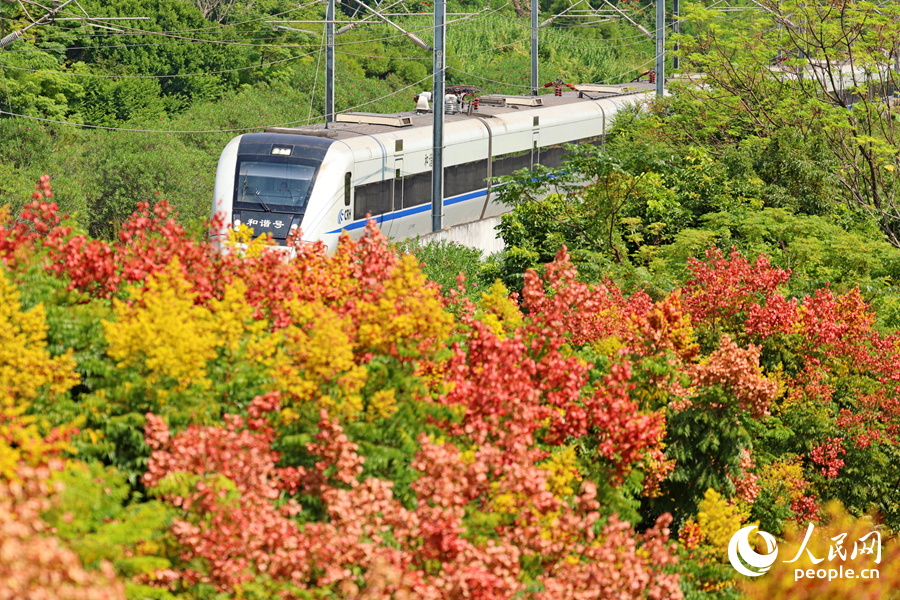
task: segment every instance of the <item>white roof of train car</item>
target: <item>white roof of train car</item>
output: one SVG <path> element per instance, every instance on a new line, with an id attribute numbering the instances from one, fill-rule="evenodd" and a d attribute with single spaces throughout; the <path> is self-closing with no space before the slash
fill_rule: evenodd
<path id="1" fill-rule="evenodd" d="M 581 91 L 564 91 L 562 96 L 547 94 L 538 96 L 542 103 L 539 107 L 516 105 L 496 106 L 482 102 L 477 110 L 470 116 L 464 113 L 445 114 L 445 126 L 479 117 L 488 118 L 521 113 L 605 99 L 617 99 L 641 93 L 655 92 L 655 85 L 644 82 L 626 84 L 608 85 L 591 85 L 575 86 Z M 433 113 L 406 112 L 387 115 L 368 115 L 364 113 L 346 113 L 347 116 L 358 117 L 360 121 L 365 121 L 367 116 L 377 117 L 370 120 L 383 123 L 349 122 L 334 122 L 329 124 L 327 130 L 324 123 L 300 127 L 268 127 L 267 132 L 318 136 L 338 140 L 389 133 L 401 134 L 414 128 L 433 127 Z M 489 97 L 527 98 L 495 94 Z M 389 121 L 402 122 L 406 125 L 383 124 Z"/>

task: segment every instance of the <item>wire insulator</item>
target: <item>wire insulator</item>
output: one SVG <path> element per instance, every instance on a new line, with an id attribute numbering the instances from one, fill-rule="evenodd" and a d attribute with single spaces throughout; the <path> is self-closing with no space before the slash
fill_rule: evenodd
<path id="1" fill-rule="evenodd" d="M 6 47 L 8 45 L 22 37 L 23 33 L 21 30 L 17 30 L 0 39 L 0 48 Z"/>

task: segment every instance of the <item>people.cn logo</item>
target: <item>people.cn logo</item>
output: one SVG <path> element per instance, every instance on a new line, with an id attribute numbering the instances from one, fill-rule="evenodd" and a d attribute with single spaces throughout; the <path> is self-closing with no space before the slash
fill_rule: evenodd
<path id="1" fill-rule="evenodd" d="M 759 530 L 759 534 L 765 542 L 769 553 L 759 555 L 749 543 L 749 536 L 756 526 L 748 526 L 741 529 L 732 536 L 728 549 L 728 556 L 732 565 L 739 573 L 751 577 L 756 577 L 766 573 L 775 561 L 778 553 L 776 539 L 769 533 Z M 756 570 L 748 569 L 744 564 L 745 563 Z"/>

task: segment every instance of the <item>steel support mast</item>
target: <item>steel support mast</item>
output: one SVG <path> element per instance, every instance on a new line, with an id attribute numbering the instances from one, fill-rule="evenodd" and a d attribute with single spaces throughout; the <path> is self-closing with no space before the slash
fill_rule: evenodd
<path id="1" fill-rule="evenodd" d="M 673 0 L 673 20 L 672 25 L 673 33 L 677 36 L 680 32 L 680 0 Z M 676 54 L 673 57 L 673 70 L 679 70 L 679 58 L 677 54 L 679 50 L 679 43 L 676 41 L 674 48 Z"/>
<path id="2" fill-rule="evenodd" d="M 432 94 L 433 112 L 432 200 L 432 231 L 440 231 L 443 227 L 443 163 L 442 159 L 444 120 L 445 70 L 445 51 L 446 33 L 445 29 L 446 9 L 446 0 L 435 0 L 434 9 L 433 90 Z"/>
<path id="3" fill-rule="evenodd" d="M 335 39 L 335 0 L 327 0 L 325 29 L 326 45 L 326 74 L 325 117 L 326 127 L 335 120 L 335 108 L 334 98 L 335 86 L 335 51 L 334 47 Z"/>
<path id="4" fill-rule="evenodd" d="M 532 0 L 531 5 L 531 94 L 536 97 L 539 93 L 539 89 L 538 40 L 539 31 L 538 16 L 539 7 L 538 0 Z"/>
<path id="5" fill-rule="evenodd" d="M 665 0 L 657 0 L 656 9 L 656 87 L 656 92 L 657 96 L 662 96 L 664 92 L 665 70 Z"/>

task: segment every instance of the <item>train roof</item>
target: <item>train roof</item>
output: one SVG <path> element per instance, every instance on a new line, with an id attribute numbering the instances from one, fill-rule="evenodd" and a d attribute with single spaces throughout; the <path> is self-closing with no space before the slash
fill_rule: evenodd
<path id="1" fill-rule="evenodd" d="M 526 111 L 606 99 L 613 99 L 656 91 L 656 85 L 644 82 L 635 82 L 626 84 L 606 85 L 590 84 L 574 86 L 576 91 L 564 91 L 561 96 L 546 94 L 538 96 L 515 96 L 496 94 L 479 95 L 479 108 L 470 115 L 463 113 L 445 114 L 445 124 L 464 121 L 477 117 L 487 118 Z M 304 135 L 324 137 L 336 140 L 347 139 L 365 135 L 375 135 L 383 133 L 397 133 L 408 128 L 431 127 L 433 123 L 433 113 L 418 113 L 413 111 L 392 114 L 350 113 L 337 113 L 335 122 L 329 124 L 327 130 L 324 123 L 300 127 L 269 127 L 266 132 Z"/>

